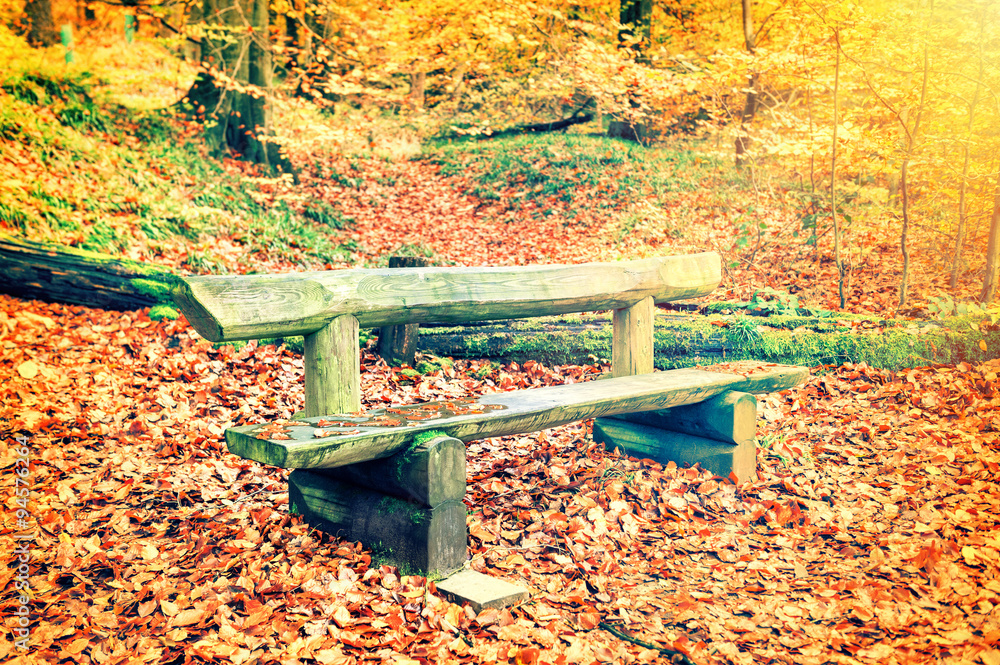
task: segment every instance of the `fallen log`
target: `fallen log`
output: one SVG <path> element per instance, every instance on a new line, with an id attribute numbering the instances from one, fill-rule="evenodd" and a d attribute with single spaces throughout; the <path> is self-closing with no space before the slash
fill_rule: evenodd
<path id="1" fill-rule="evenodd" d="M 812 366 L 854 362 L 888 369 L 921 366 L 937 363 L 983 362 L 999 356 L 1000 328 L 973 326 L 961 321 L 927 322 L 919 327 L 908 321 L 879 321 L 875 319 L 859 327 L 857 320 L 802 317 L 752 317 L 682 314 L 659 311 L 654 322 L 654 363 L 661 370 L 733 360 L 757 360 L 782 364 Z M 455 327 L 421 325 L 416 349 L 421 353 L 454 358 L 485 358 L 510 362 L 538 361 L 550 365 L 583 364 L 606 361 L 611 355 L 611 325 L 609 317 L 598 315 L 580 315 L 497 322 Z"/>
<path id="2" fill-rule="evenodd" d="M 493 133 L 484 135 L 483 139 L 503 138 L 525 134 L 538 133 L 557 131 L 579 124 L 584 124 L 592 121 L 594 117 L 591 113 L 577 114 L 557 121 L 523 125 Z"/>
<path id="3" fill-rule="evenodd" d="M 114 310 L 132 310 L 164 304 L 172 304 L 171 288 L 181 280 L 167 268 L 57 244 L 32 241 L 0 233 L 0 291 L 22 298 L 82 305 Z"/>
<path id="4" fill-rule="evenodd" d="M 466 358 L 486 358 L 519 362 L 534 360 L 550 365 L 581 364 L 611 359 L 612 325 L 610 315 L 588 314 L 538 318 L 529 320 L 495 321 L 459 326 L 433 326 L 421 325 L 417 339 L 417 351 L 441 357 Z M 705 357 L 707 362 L 717 362 L 726 351 L 726 336 L 720 329 L 708 326 L 701 321 L 702 317 L 657 315 L 654 326 L 654 351 L 657 368 L 664 369 L 680 366 L 669 361 L 675 358 L 685 358 L 692 355 Z"/>

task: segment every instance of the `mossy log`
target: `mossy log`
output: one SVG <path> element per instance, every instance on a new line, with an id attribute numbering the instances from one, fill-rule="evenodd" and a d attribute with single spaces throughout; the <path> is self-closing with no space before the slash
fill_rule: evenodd
<path id="1" fill-rule="evenodd" d="M 165 303 L 172 304 L 171 290 L 180 282 L 179 278 L 166 268 L 63 245 L 33 241 L 0 233 L 0 291 L 23 298 L 82 305 L 114 310 L 134 310 Z"/>
<path id="2" fill-rule="evenodd" d="M 859 322 L 856 317 L 845 319 L 790 317 L 705 316 L 658 311 L 654 323 L 654 365 L 660 370 L 734 360 L 754 359 L 782 364 L 811 366 L 852 362 L 893 369 L 938 363 L 981 362 L 1000 356 L 1000 330 L 960 320 L 940 322 L 881 321 Z M 419 352 L 454 358 L 480 358 L 521 362 L 532 360 L 550 365 L 579 364 L 610 361 L 612 352 L 611 316 L 595 314 L 558 316 L 460 326 L 421 326 L 417 346 Z"/>

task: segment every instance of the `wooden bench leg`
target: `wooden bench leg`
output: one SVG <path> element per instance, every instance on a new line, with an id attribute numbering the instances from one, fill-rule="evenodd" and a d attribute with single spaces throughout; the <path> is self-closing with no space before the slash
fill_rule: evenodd
<path id="1" fill-rule="evenodd" d="M 734 474 L 740 483 L 756 478 L 757 470 L 755 440 L 756 412 L 756 399 L 752 394 L 730 391 L 700 403 L 667 409 L 596 419 L 593 430 L 594 440 L 605 445 L 609 449 L 619 448 L 624 452 L 635 457 L 652 459 L 663 463 L 672 461 L 680 465 L 693 465 L 697 463 L 714 474 L 725 477 Z"/>
<path id="2" fill-rule="evenodd" d="M 463 567 L 467 554 L 466 510 L 463 501 L 466 489 L 465 444 L 456 439 L 443 436 L 430 439 L 392 457 L 333 469 L 295 470 L 289 475 L 289 501 L 291 507 L 320 529 L 337 536 L 361 542 L 376 555 L 412 573 L 446 575 Z"/>
<path id="3" fill-rule="evenodd" d="M 310 417 L 357 412 L 361 409 L 360 394 L 359 322 L 354 316 L 344 315 L 334 319 L 322 329 L 304 336 L 305 398 L 304 417 Z"/>
<path id="4" fill-rule="evenodd" d="M 612 318 L 612 377 L 618 377 L 644 374 L 654 372 L 654 299 L 650 296 L 627 308 L 614 310 Z"/>

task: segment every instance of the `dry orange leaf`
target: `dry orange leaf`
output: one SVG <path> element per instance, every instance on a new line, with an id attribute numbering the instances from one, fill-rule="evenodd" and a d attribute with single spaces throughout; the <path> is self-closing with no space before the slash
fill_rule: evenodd
<path id="1" fill-rule="evenodd" d="M 537 665 L 539 661 L 540 651 L 537 647 L 526 647 L 518 650 L 515 660 L 517 665 Z"/>
<path id="2" fill-rule="evenodd" d="M 170 620 L 169 625 L 173 627 L 193 625 L 202 621 L 206 614 L 206 609 L 190 608 L 179 612 Z"/>
<path id="3" fill-rule="evenodd" d="M 38 374 L 39 370 L 38 365 L 31 360 L 27 360 L 17 366 L 17 370 L 20 376 L 25 379 L 32 379 Z"/>
<path id="4" fill-rule="evenodd" d="M 332 619 L 336 625 L 342 629 L 352 624 L 353 620 L 349 611 L 344 605 L 339 605 L 333 614 Z"/>
<path id="5" fill-rule="evenodd" d="M 78 638 L 72 642 L 63 649 L 63 653 L 74 655 L 80 654 L 90 643 L 90 638 Z"/>
<path id="6" fill-rule="evenodd" d="M 159 605 L 162 613 L 166 616 L 171 617 L 177 615 L 180 610 L 176 603 L 171 602 L 164 599 L 160 601 Z"/>

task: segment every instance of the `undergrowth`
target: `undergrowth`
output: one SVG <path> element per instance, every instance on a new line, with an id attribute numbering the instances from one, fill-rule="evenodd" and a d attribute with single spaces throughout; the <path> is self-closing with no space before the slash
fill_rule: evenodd
<path id="1" fill-rule="evenodd" d="M 672 191 L 690 191 L 709 175 L 710 162 L 686 149 L 662 147 L 652 148 L 603 136 L 576 134 L 528 135 L 484 141 L 478 140 L 442 142 L 429 145 L 423 158 L 439 165 L 443 175 L 470 177 L 475 183 L 471 193 L 487 201 L 504 201 L 515 209 L 533 200 L 557 201 L 589 209 L 595 205 L 623 209 L 636 198 L 655 198 Z"/>
<path id="2" fill-rule="evenodd" d="M 169 251 L 172 246 L 177 269 L 198 273 L 227 271 L 234 261 L 200 242 L 209 237 L 230 237 L 242 250 L 234 263 L 249 271 L 260 256 L 311 266 L 345 261 L 352 247 L 343 245 L 335 233 L 354 222 L 321 202 L 296 208 L 280 200 L 260 200 L 246 181 L 255 174 L 252 167 L 230 166 L 207 155 L 197 129 L 166 110 L 131 109 L 112 100 L 99 78 L 79 69 L 38 66 L 29 68 L 11 68 L 0 74 L 0 144 L 13 158 L 0 163 L 0 231 L 110 254 L 132 253 L 133 257 L 170 263 Z"/>

